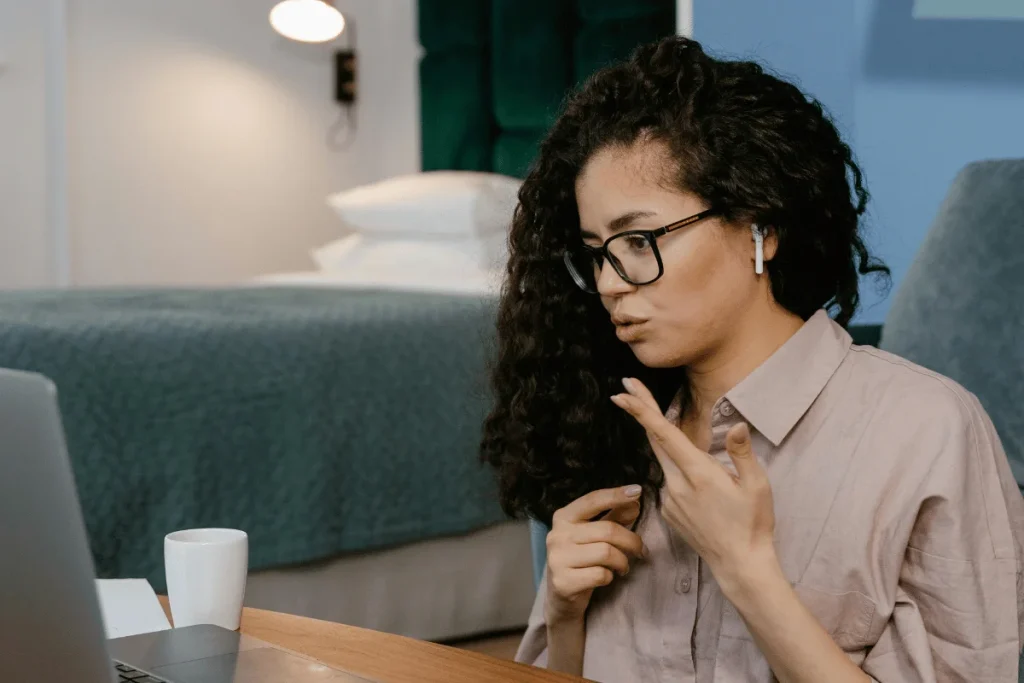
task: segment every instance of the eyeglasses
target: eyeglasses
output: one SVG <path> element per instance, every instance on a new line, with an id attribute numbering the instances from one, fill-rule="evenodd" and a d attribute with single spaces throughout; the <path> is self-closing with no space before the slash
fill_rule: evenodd
<path id="1" fill-rule="evenodd" d="M 654 230 L 630 230 L 612 236 L 599 247 L 582 244 L 565 251 L 563 259 L 567 268 L 575 283 L 585 292 L 598 294 L 597 283 L 606 258 L 621 279 L 635 286 L 650 284 L 659 279 L 664 273 L 664 266 L 657 244 L 657 238 L 671 232 L 691 225 L 715 214 L 715 209 L 709 209 L 697 214 Z"/>

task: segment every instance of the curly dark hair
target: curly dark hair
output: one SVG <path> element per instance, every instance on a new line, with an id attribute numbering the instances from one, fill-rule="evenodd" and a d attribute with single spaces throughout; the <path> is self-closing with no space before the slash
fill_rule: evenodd
<path id="1" fill-rule="evenodd" d="M 599 149 L 649 139 L 663 143 L 679 166 L 672 170 L 676 187 L 699 195 L 728 222 L 741 221 L 771 226 L 777 237 L 777 251 L 766 267 L 775 301 L 805 320 L 824 306 L 845 327 L 858 307 L 858 275 L 875 274 L 887 281 L 888 269 L 869 255 L 859 231 L 868 198 L 860 168 L 820 103 L 752 62 L 715 59 L 693 40 L 671 37 L 637 48 L 629 60 L 600 70 L 568 97 L 521 188 L 509 239 L 510 258 L 498 313 L 498 357 L 491 375 L 496 402 L 484 425 L 481 459 L 497 468 L 502 506 L 510 516 L 528 515 L 549 524 L 554 511 L 593 489 L 638 483 L 654 494 L 664 479 L 640 426 L 608 400 L 626 375 L 641 378 L 664 409 L 679 390 L 687 386 L 685 368 L 653 370 L 642 365 L 618 339 L 599 298 L 575 287 L 561 259 L 566 248 L 581 241 L 574 185 L 587 160 Z"/>

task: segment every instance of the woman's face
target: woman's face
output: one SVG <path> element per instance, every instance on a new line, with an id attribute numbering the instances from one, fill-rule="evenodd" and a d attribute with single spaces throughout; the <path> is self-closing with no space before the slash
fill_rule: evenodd
<path id="1" fill-rule="evenodd" d="M 657 243 L 664 266 L 664 274 L 652 284 L 635 286 L 624 281 L 606 260 L 596 283 L 601 300 L 616 326 L 616 334 L 645 366 L 661 368 L 697 365 L 713 356 L 750 317 L 751 313 L 771 300 L 767 277 L 754 275 L 755 243 L 749 226 L 731 226 L 711 217 L 657 238 Z M 614 234 L 632 229 L 653 230 L 710 208 L 696 195 L 671 188 L 672 164 L 661 142 L 640 142 L 628 147 L 618 146 L 601 149 L 587 162 L 575 185 L 583 243 L 597 247 Z M 775 245 L 765 244 L 767 259 Z"/>

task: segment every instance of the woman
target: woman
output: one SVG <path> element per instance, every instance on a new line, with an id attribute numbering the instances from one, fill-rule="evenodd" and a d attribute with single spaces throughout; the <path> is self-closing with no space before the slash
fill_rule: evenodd
<path id="1" fill-rule="evenodd" d="M 498 469 L 505 510 L 551 523 L 547 571 L 518 659 L 606 682 L 658 681 L 819 683 L 1015 680 L 1021 637 L 1024 505 L 990 421 L 974 396 L 948 379 L 875 349 L 855 346 L 844 329 L 858 306 L 858 276 L 889 274 L 866 250 L 859 229 L 868 196 L 851 153 L 818 103 L 752 63 L 712 59 L 692 40 L 671 38 L 639 49 L 630 61 L 600 71 L 570 98 L 523 186 L 510 238 L 511 256 L 499 317 L 500 356 L 493 376 L 498 402 L 486 424 L 482 455 Z"/>

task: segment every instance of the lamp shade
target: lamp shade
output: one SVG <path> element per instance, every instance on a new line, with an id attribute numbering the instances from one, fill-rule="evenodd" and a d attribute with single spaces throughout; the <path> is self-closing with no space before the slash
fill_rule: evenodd
<path id="1" fill-rule="evenodd" d="M 330 41 L 341 34 L 345 26 L 345 19 L 337 9 L 323 0 L 283 0 L 271 10 L 269 18 L 272 27 L 283 36 L 297 41 L 314 43 Z"/>

